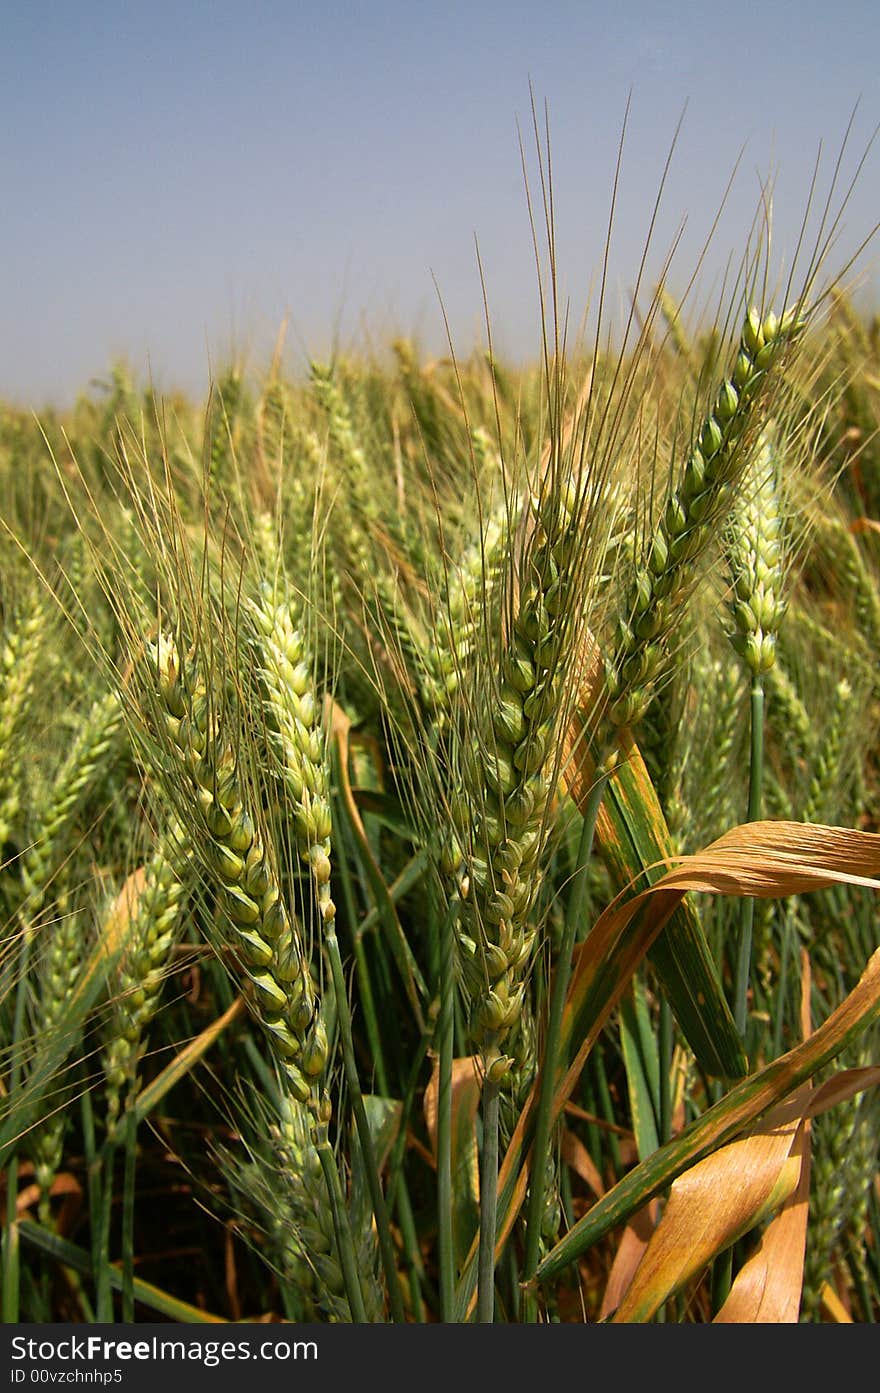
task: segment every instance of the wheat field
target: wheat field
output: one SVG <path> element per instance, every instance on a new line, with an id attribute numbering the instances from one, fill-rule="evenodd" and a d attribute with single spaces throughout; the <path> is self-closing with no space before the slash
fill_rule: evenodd
<path id="1" fill-rule="evenodd" d="M 851 267 L 829 264 L 830 205 L 799 269 L 776 279 L 761 217 L 738 249 L 739 265 L 707 320 L 660 286 L 638 285 L 628 322 L 569 339 L 548 237 L 544 329 L 533 366 L 502 362 L 490 346 L 428 359 L 411 340 L 287 372 L 281 348 L 263 369 L 230 360 L 204 403 L 154 392 L 119 364 L 67 412 L 0 409 L 0 1137 L 4 1180 L 3 1321 L 579 1322 L 873 1322 L 880 1314 L 878 832 L 880 671 L 880 324 L 851 294 Z"/>

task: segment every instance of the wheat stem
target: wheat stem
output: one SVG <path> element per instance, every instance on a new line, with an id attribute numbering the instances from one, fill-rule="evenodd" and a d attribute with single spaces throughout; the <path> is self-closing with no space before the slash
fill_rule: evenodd
<path id="1" fill-rule="evenodd" d="M 18 1223 L 18 1175 L 19 1163 L 17 1155 L 13 1155 L 8 1163 L 6 1179 L 7 1187 L 6 1220 L 3 1236 L 3 1272 L 2 1317 L 4 1325 L 18 1324 L 20 1307 L 19 1302 L 19 1269 L 20 1243 Z"/>
<path id="2" fill-rule="evenodd" d="M 356 1061 L 351 1021 L 342 962 L 335 927 L 335 919 L 331 919 L 324 924 L 324 942 L 331 971 L 346 1081 L 348 1086 L 359 1139 L 362 1149 L 377 1227 L 381 1257 L 387 1285 L 392 1321 L 403 1324 L 405 1316 L 387 1208 L 382 1191 L 377 1158 L 362 1095 Z"/>
<path id="3" fill-rule="evenodd" d="M 550 1007 L 539 1083 L 526 1228 L 526 1244 L 523 1271 L 524 1282 L 528 1283 L 536 1271 L 540 1255 L 540 1241 L 546 1189 L 546 1159 L 553 1122 L 552 1107 L 559 1068 L 565 1061 L 558 1056 L 564 1007 L 571 975 L 572 958 L 577 931 L 582 924 L 596 823 L 610 773 L 603 770 L 599 772 L 590 790 L 584 810 L 574 876 L 566 912 L 563 936 L 553 980 Z M 537 1312 L 537 1300 L 534 1288 L 526 1288 L 526 1320 L 535 1320 Z"/>
<path id="4" fill-rule="evenodd" d="M 495 1254 L 499 1149 L 499 1118 L 500 1084 L 487 1074 L 484 1079 L 482 1098 L 482 1114 L 483 1136 L 480 1167 L 480 1216 L 477 1318 L 478 1323 L 493 1323 L 495 1294 Z"/>
<path id="5" fill-rule="evenodd" d="M 128 1110 L 125 1129 L 121 1229 L 122 1280 L 121 1297 L 121 1317 L 123 1323 L 130 1324 L 134 1322 L 134 1228 L 136 1189 L 137 1149 L 137 1113 L 133 1107 Z"/>
<path id="6" fill-rule="evenodd" d="M 441 1319 L 447 1323 L 453 1319 L 456 1273 L 453 1214 L 452 1169 L 452 1083 L 454 1048 L 455 963 L 455 925 L 459 908 L 459 897 L 454 894 L 442 921 L 440 936 L 440 1004 L 438 1020 L 437 1177 L 438 1256 L 439 1260 Z"/>
<path id="7" fill-rule="evenodd" d="M 750 754 L 748 808 L 747 821 L 756 821 L 761 817 L 763 780 L 764 732 L 764 694 L 762 673 L 757 672 L 753 674 L 750 698 Z M 745 1037 L 754 915 L 754 899 L 745 896 L 740 902 L 740 919 L 734 995 L 734 1021 L 741 1035 Z"/>
<path id="8" fill-rule="evenodd" d="M 333 1222 L 351 1316 L 353 1322 L 363 1324 L 368 1323 L 358 1271 L 351 1228 L 347 1215 L 335 1158 L 326 1135 L 326 1129 L 322 1127 L 314 1142 L 324 1176 L 332 1210 Z"/>

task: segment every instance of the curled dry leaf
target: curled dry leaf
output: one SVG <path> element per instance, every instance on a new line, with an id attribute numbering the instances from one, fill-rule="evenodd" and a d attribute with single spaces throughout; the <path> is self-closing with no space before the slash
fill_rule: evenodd
<path id="1" fill-rule="evenodd" d="M 801 1174 L 801 1153 L 797 1146 L 810 1089 L 805 1087 L 769 1115 L 764 1125 L 747 1137 L 736 1140 L 685 1171 L 673 1184 L 664 1213 L 632 1282 L 615 1313 L 615 1323 L 648 1321 L 665 1301 L 707 1265 L 717 1255 L 780 1206 L 797 1188 Z"/>
<path id="2" fill-rule="evenodd" d="M 602 1312 L 606 1314 L 616 1306 L 615 1322 L 635 1322 L 649 1320 L 661 1304 L 734 1241 L 777 1210 L 755 1252 L 739 1272 L 725 1304 L 714 1319 L 720 1323 L 795 1323 L 799 1317 L 809 1198 L 810 1163 L 809 1124 L 814 1116 L 880 1082 L 880 1066 L 842 1071 L 815 1091 L 806 1083 L 792 1097 L 769 1113 L 762 1125 L 685 1171 L 673 1184 L 666 1210 L 628 1289 L 618 1284 L 619 1301 L 615 1304 L 606 1293 Z M 631 1256 L 635 1246 L 632 1239 L 627 1252 Z"/>
<path id="3" fill-rule="evenodd" d="M 456 1251 L 461 1259 L 465 1256 L 477 1227 L 479 1200 L 479 1154 L 477 1136 L 477 1117 L 479 1112 L 483 1074 L 478 1057 L 461 1057 L 452 1062 L 451 1134 L 452 1188 L 454 1198 L 453 1215 Z M 436 1165 L 439 1083 L 439 1058 L 434 1058 L 431 1078 L 424 1095 L 424 1114 L 431 1145 L 431 1160 Z"/>
<path id="4" fill-rule="evenodd" d="M 801 1158 L 801 1173 L 797 1188 L 766 1228 L 756 1251 L 737 1275 L 728 1298 L 715 1318 L 715 1323 L 796 1323 L 799 1317 L 809 1206 L 810 1174 L 810 1119 L 831 1107 L 880 1082 L 880 1066 L 841 1071 L 811 1093 L 793 1154 L 798 1150 Z"/>
<path id="5" fill-rule="evenodd" d="M 800 1309 L 809 1206 L 811 1162 L 809 1118 L 805 1118 L 798 1130 L 790 1158 L 800 1163 L 800 1173 L 797 1186 L 767 1227 L 755 1252 L 738 1272 L 728 1297 L 714 1319 L 714 1323 L 797 1323 Z"/>
<path id="6" fill-rule="evenodd" d="M 556 1246 L 538 1268 L 541 1281 L 561 1269 L 683 1173 L 744 1132 L 747 1126 L 795 1092 L 880 1016 L 880 948 L 872 956 L 856 987 L 810 1038 L 741 1083 L 686 1128 L 682 1135 L 664 1146 L 619 1181 Z"/>
<path id="7" fill-rule="evenodd" d="M 736 1275 L 729 1295 L 714 1319 L 714 1323 L 797 1323 L 801 1300 L 809 1207 L 811 1160 L 810 1109 L 808 1108 L 791 1154 L 799 1155 L 801 1168 L 798 1186 L 764 1230 L 757 1249 Z M 801 948 L 801 992 L 800 1013 L 802 1038 L 807 1040 L 812 1032 L 811 1004 L 812 972 L 808 951 Z"/>
<path id="8" fill-rule="evenodd" d="M 783 897 L 846 883 L 880 890 L 880 835 L 840 827 L 767 821 L 736 826 L 698 854 L 681 858 L 658 882 L 635 896 L 620 893 L 602 914 L 581 949 L 571 983 L 563 1029 L 582 1035 L 580 1046 L 558 1093 L 559 1106 L 571 1093 L 595 1039 L 624 992 L 637 966 L 680 902 L 689 891 L 759 898 Z M 609 964 L 615 964 L 617 980 L 612 991 L 605 989 L 603 1010 L 580 1025 L 597 980 L 611 977 Z M 631 931 L 638 914 L 637 933 Z"/>
<path id="9" fill-rule="evenodd" d="M 664 933 L 656 938 L 647 951 L 683 1034 L 701 1067 L 712 1076 L 735 1078 L 747 1073 L 747 1059 L 695 906 L 685 896 L 670 914 Z M 595 833 L 596 846 L 617 890 L 631 893 L 658 880 L 665 868 L 674 863 L 674 848 L 661 804 L 639 748 L 630 731 L 621 734 L 616 763 L 598 811 Z M 582 813 L 598 776 L 593 750 L 582 729 L 582 718 L 577 715 L 567 731 L 566 742 L 568 791 Z"/>

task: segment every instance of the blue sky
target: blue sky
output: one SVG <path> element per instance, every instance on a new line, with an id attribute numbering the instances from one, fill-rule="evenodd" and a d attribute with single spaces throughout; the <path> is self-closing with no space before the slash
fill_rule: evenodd
<path id="1" fill-rule="evenodd" d="M 121 355 L 161 387 L 204 393 L 211 370 L 237 352 L 256 370 L 266 363 L 280 322 L 288 314 L 287 362 L 292 372 L 338 343 L 382 350 L 397 333 L 415 336 L 430 353 L 444 350 L 442 299 L 457 350 L 465 354 L 485 333 L 474 242 L 478 239 L 498 350 L 518 358 L 534 357 L 540 343 L 537 295 L 518 131 L 523 132 L 530 175 L 536 176 L 528 90 L 549 107 L 561 280 L 577 320 L 598 275 L 617 150 L 627 99 L 631 98 L 612 260 L 611 301 L 624 304 L 634 283 L 661 172 L 680 116 L 687 105 L 655 235 L 654 271 L 684 218 L 686 226 L 670 282 L 685 287 L 743 145 L 746 149 L 702 272 L 703 297 L 709 301 L 728 257 L 742 254 L 763 177 L 775 172 L 774 233 L 777 258 L 790 258 L 821 142 L 826 188 L 853 106 L 860 101 L 845 172 L 851 174 L 880 118 L 880 6 L 859 0 L 741 3 L 519 3 L 235 3 L 12 3 L 5 0 L 0 58 L 0 396 L 31 404 L 65 403 Z M 871 152 L 847 212 L 836 257 L 841 263 L 880 218 L 880 144 Z M 875 301 L 879 278 L 868 256 L 860 263 Z"/>

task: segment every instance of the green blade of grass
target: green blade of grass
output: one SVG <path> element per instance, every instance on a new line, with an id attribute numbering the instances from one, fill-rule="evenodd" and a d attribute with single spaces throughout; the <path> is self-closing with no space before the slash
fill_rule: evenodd
<path id="1" fill-rule="evenodd" d="M 8 1164 L 9 1156 L 23 1134 L 35 1120 L 34 1115 L 53 1078 L 64 1065 L 69 1055 L 72 1040 L 77 1039 L 90 1012 L 113 974 L 119 951 L 109 951 L 105 943 L 99 942 L 88 958 L 66 1003 L 64 1029 L 51 1032 L 40 1040 L 25 1083 L 18 1092 L 14 1108 L 9 1108 L 7 1099 L 0 1111 L 0 1168 Z"/>
<path id="2" fill-rule="evenodd" d="M 701 1068 L 710 1075 L 734 1078 L 743 1077 L 747 1068 L 746 1056 L 694 904 L 688 900 L 683 902 L 650 950 L 649 959 L 658 975 L 680 1027 Z M 609 783 L 597 827 L 597 844 L 619 890 L 637 880 L 640 886 L 658 881 L 674 852 L 660 804 L 637 745 L 628 734 L 622 740 L 622 756 Z"/>
<path id="3" fill-rule="evenodd" d="M 395 962 L 400 972 L 416 1023 L 421 1033 L 425 1031 L 422 1003 L 429 996 L 426 984 L 401 926 L 394 901 L 371 849 L 355 800 L 348 773 L 348 734 L 350 723 L 339 708 L 334 707 L 335 741 L 333 767 L 340 794 L 339 806 L 343 812 L 349 831 L 357 846 Z"/>
<path id="4" fill-rule="evenodd" d="M 644 1027 L 647 1010 L 643 990 L 635 979 L 631 990 L 625 994 L 620 1006 L 620 1021 L 621 1043 L 634 1133 L 640 1159 L 644 1159 L 658 1149 L 659 1142 L 657 1124 L 659 1108 L 659 1075 L 656 1066 L 658 1062 L 656 1049 L 649 1055 L 650 1044 Z"/>
<path id="5" fill-rule="evenodd" d="M 173 1321 L 192 1324 L 211 1323 L 226 1323 L 225 1318 L 199 1309 L 151 1284 L 136 1277 L 132 1280 L 133 1295 L 137 1301 Z M 33 1247 L 82 1275 L 91 1276 L 93 1271 L 90 1257 L 84 1250 L 30 1220 L 24 1219 L 19 1224 L 21 1238 Z M 123 1286 L 123 1273 L 112 1265 L 109 1269 L 109 1280 L 113 1289 L 121 1293 Z"/>

